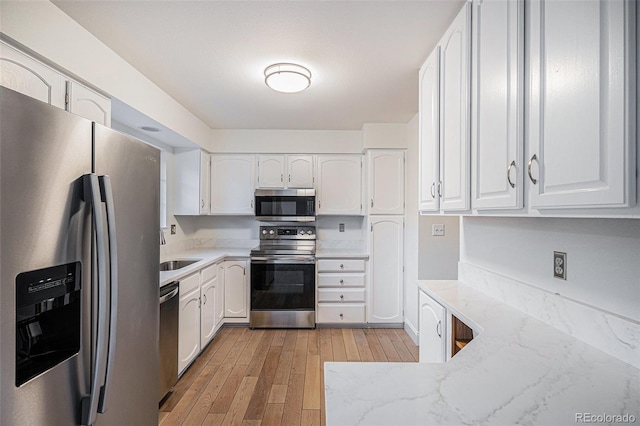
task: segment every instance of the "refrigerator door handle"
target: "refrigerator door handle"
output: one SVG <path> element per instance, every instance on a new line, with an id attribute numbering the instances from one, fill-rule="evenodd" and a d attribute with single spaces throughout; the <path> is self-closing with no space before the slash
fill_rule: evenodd
<path id="1" fill-rule="evenodd" d="M 104 221 L 100 195 L 100 186 L 98 176 L 92 173 L 83 176 L 83 183 L 85 195 L 85 199 L 91 206 L 93 221 L 93 229 L 95 233 L 96 249 L 98 301 L 97 316 L 97 327 L 96 346 L 93 353 L 93 365 L 90 395 L 83 398 L 81 403 L 82 409 L 81 417 L 82 425 L 90 426 L 95 423 L 98 407 L 100 391 L 103 384 L 106 362 L 107 318 L 107 262 L 105 250 L 106 244 Z"/>
<path id="2" fill-rule="evenodd" d="M 114 200 L 110 178 L 107 174 L 99 177 L 100 188 L 102 201 L 104 201 L 106 206 L 109 259 L 110 293 L 109 319 L 108 348 L 108 354 L 106 362 L 106 369 L 104 379 L 104 384 L 101 390 L 98 408 L 98 412 L 103 413 L 107 410 L 106 398 L 111 380 L 113 366 L 112 364 L 115 357 L 118 308 L 118 262 L 116 234 L 116 223 L 114 209 Z"/>

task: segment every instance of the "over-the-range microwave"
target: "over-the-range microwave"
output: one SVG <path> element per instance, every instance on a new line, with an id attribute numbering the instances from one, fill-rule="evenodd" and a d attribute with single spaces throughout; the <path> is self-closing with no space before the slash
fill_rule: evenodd
<path id="1" fill-rule="evenodd" d="M 261 221 L 269 221 L 308 222 L 316 220 L 315 213 L 315 189 L 257 189 L 255 192 L 255 219 Z"/>

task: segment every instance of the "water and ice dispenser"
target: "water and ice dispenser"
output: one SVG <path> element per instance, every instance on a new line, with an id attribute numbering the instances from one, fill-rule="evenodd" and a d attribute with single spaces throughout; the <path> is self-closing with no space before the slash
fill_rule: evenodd
<path id="1" fill-rule="evenodd" d="M 20 386 L 35 377 L 79 352 L 81 329 L 81 262 L 67 264 L 21 273 L 16 278 L 16 386 Z"/>

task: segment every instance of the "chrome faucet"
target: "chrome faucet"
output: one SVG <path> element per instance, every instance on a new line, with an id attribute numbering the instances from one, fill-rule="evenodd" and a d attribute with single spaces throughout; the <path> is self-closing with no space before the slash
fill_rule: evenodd
<path id="1" fill-rule="evenodd" d="M 166 245 L 166 242 L 163 229 L 161 227 L 160 230 L 160 244 L 162 245 Z"/>

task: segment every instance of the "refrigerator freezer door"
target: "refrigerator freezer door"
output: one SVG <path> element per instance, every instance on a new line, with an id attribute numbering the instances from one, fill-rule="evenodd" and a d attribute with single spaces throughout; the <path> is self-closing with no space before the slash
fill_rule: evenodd
<path id="1" fill-rule="evenodd" d="M 80 349 L 77 353 L 16 387 L 16 373 L 16 286 L 22 273 L 79 262 L 80 272 L 74 275 L 80 277 L 81 317 L 86 319 L 90 313 L 86 307 L 90 297 L 91 265 L 90 212 L 82 198 L 82 175 L 91 172 L 91 122 L 0 86 L 0 360 L 0 424 L 42 424 L 73 425 L 79 423 L 80 399 L 89 392 L 88 375 L 90 367 L 90 327 L 83 323 L 81 327 Z M 35 322 L 31 330 L 34 336 L 48 332 Z M 58 303 L 51 299 L 50 306 Z"/>
<path id="2" fill-rule="evenodd" d="M 95 143 L 95 173 L 99 176 L 108 175 L 112 189 L 117 245 L 118 309 L 114 358 L 107 361 L 111 376 L 108 382 L 104 404 L 105 412 L 97 416 L 96 424 L 100 426 L 129 424 L 142 425 L 157 425 L 159 294 L 159 208 L 160 154 L 158 150 L 139 141 L 94 123 Z"/>

